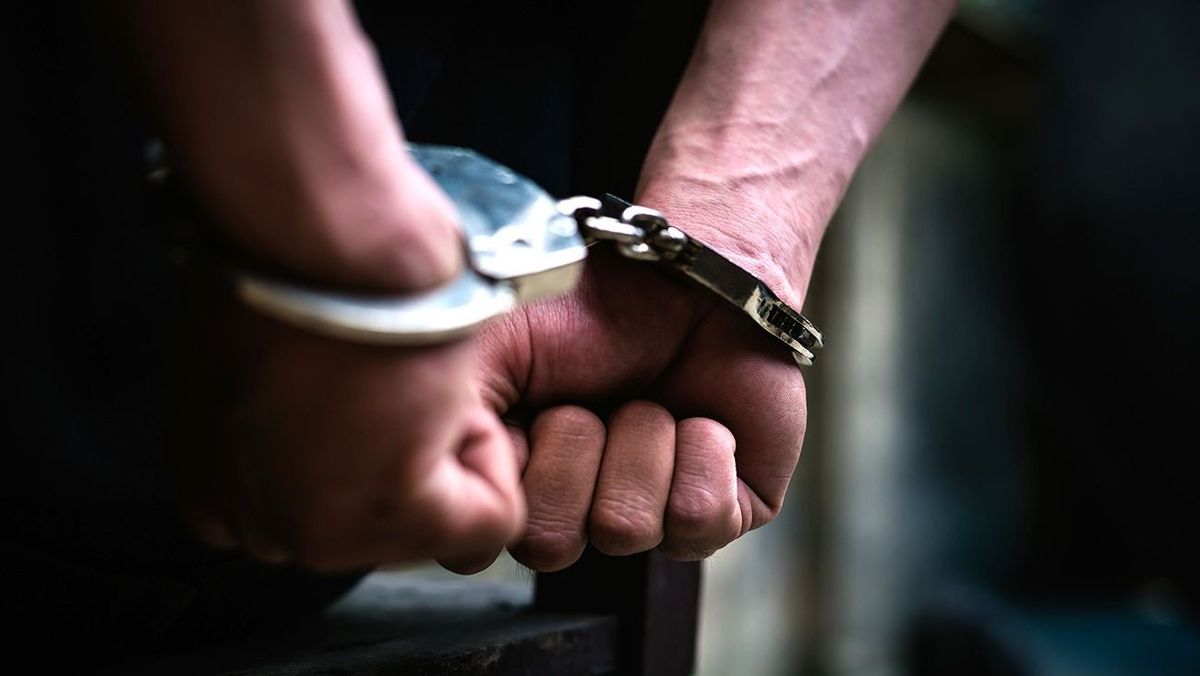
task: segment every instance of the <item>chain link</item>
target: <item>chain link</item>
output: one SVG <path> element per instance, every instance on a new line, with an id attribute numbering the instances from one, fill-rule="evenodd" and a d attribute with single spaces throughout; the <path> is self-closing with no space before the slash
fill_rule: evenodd
<path id="1" fill-rule="evenodd" d="M 661 263 L 693 279 L 748 315 L 762 328 L 788 346 L 799 365 L 811 365 L 814 351 L 823 345 L 822 335 L 809 320 L 786 304 L 761 280 L 669 223 L 663 214 L 650 208 L 629 204 L 610 196 L 603 200 L 582 196 L 565 199 L 558 203 L 559 211 L 575 220 L 583 237 L 589 244 L 600 241 L 611 241 L 619 252 L 628 258 Z"/>
<path id="2" fill-rule="evenodd" d="M 613 241 L 620 253 L 632 259 L 648 261 L 670 261 L 683 251 L 689 240 L 687 235 L 677 228 L 671 226 L 663 214 L 650 208 L 635 205 L 625 208 L 619 217 L 604 214 L 602 203 L 594 198 L 580 196 L 559 201 L 559 211 L 576 219 L 583 237 L 590 243 L 597 241 Z"/>

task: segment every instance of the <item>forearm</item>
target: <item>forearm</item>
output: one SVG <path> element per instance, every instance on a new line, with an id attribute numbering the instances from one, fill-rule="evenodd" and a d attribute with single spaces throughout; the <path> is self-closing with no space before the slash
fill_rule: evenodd
<path id="1" fill-rule="evenodd" d="M 952 0 L 873 0 L 844 4 L 829 0 L 715 0 L 691 61 L 647 157 L 639 186 L 639 201 L 661 209 L 695 235 L 763 278 L 788 301 L 800 306 L 821 236 L 861 158 L 902 98 L 953 9 Z"/>
<path id="2" fill-rule="evenodd" d="M 144 85 L 153 115 L 173 162 L 233 240 L 275 263 L 323 281 L 374 287 L 419 286 L 451 275 L 457 261 L 449 212 L 408 157 L 375 56 L 348 3 L 338 0 L 215 2 L 203 1 L 164 2 L 136 1 L 114 3 L 116 21 Z M 413 204 L 424 206 L 422 227 L 442 231 L 412 233 Z"/>

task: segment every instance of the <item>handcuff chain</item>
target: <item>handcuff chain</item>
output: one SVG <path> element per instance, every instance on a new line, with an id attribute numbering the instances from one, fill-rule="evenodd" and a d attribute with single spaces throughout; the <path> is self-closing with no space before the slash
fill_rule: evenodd
<path id="1" fill-rule="evenodd" d="M 572 197 L 558 202 L 559 211 L 575 220 L 584 240 L 590 244 L 601 241 L 611 241 L 623 256 L 633 259 L 660 263 L 693 279 L 748 315 L 764 330 L 788 346 L 799 365 L 811 365 L 815 351 L 823 346 L 822 334 L 808 319 L 785 303 L 764 283 L 752 274 L 670 224 L 662 213 L 649 208 L 631 204 L 607 194 L 603 200 L 585 196 Z"/>
<path id="2" fill-rule="evenodd" d="M 632 259 L 655 262 L 673 260 L 682 252 L 689 240 L 688 236 L 677 228 L 671 226 L 663 214 L 650 208 L 634 205 L 624 208 L 618 217 L 604 213 L 603 205 L 600 200 L 583 195 L 562 200 L 558 204 L 560 212 L 575 219 L 585 240 L 590 243 L 598 241 L 612 241 L 620 253 Z"/>

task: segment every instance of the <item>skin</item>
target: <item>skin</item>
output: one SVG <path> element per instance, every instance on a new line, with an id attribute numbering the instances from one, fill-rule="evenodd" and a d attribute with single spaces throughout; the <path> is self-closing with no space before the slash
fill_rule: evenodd
<path id="1" fill-rule="evenodd" d="M 337 569 L 434 557 L 462 573 L 484 568 L 507 542 L 518 559 L 537 570 L 556 570 L 574 562 L 588 542 L 608 554 L 627 554 L 656 548 L 678 559 L 702 558 L 779 514 L 806 427 L 804 382 L 787 352 L 699 289 L 604 251 L 594 251 L 580 286 L 568 296 L 522 310 L 488 327 L 477 341 L 424 350 L 369 349 L 304 335 L 198 291 L 184 340 L 183 402 L 174 450 L 185 510 L 198 533 L 211 543 L 241 546 L 258 559 Z M 126 33 L 173 160 L 231 238 L 263 259 L 319 283 L 402 292 L 437 285 L 461 266 L 446 199 L 407 157 L 369 48 L 345 2 L 257 0 L 240 3 L 121 2 L 115 14 Z M 676 224 L 763 279 L 790 304 L 800 309 L 821 234 L 862 156 L 898 103 L 953 8 L 949 1 L 715 0 L 694 56 L 645 161 L 636 202 L 660 209 Z"/>
<path id="2" fill-rule="evenodd" d="M 482 341 L 487 398 L 497 410 L 525 421 L 512 429 L 520 447 L 529 449 L 522 476 L 530 513 L 525 536 L 511 551 L 517 559 L 537 570 L 557 570 L 575 561 L 589 542 L 602 552 L 617 555 L 655 549 L 675 558 L 700 559 L 778 516 L 801 448 L 806 419 L 804 380 L 787 352 L 719 302 L 644 265 L 610 256 L 590 262 L 583 284 L 568 297 L 528 309 L 485 332 Z M 954 8 L 952 2 L 869 0 L 854 3 L 808 0 L 715 0 L 691 62 L 645 161 L 635 202 L 662 210 L 672 222 L 754 273 L 794 307 L 801 308 L 820 238 L 856 167 L 902 97 Z"/>
<path id="3" fill-rule="evenodd" d="M 260 561 L 334 570 L 432 558 L 456 559 L 509 543 L 524 524 L 524 503 L 511 444 L 500 422 L 479 396 L 474 345 L 469 341 L 427 349 L 381 349 L 319 338 L 254 315 L 204 283 L 190 289 L 179 344 L 177 402 L 170 453 L 177 470 L 183 512 L 199 537 L 216 546 L 238 546 Z M 348 3 L 322 0 L 187 1 L 164 3 L 151 0 L 113 4 L 114 25 L 128 49 L 173 164 L 228 237 L 266 263 L 315 284 L 402 293 L 433 287 L 454 277 L 462 263 L 454 208 L 407 153 L 380 70 Z"/>

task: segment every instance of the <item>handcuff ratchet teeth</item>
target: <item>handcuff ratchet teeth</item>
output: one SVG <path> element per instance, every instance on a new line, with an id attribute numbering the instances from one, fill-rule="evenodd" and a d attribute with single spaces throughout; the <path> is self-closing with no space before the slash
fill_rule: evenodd
<path id="1" fill-rule="evenodd" d="M 823 347 L 823 336 L 811 322 L 784 302 L 764 283 L 752 274 L 671 224 L 661 212 L 645 207 L 631 204 L 613 195 L 605 195 L 603 199 L 573 198 L 560 202 L 560 208 L 575 215 L 586 239 L 590 241 L 612 241 L 620 253 L 629 258 L 653 262 L 692 279 L 747 315 L 762 329 L 787 346 L 798 364 L 811 366 L 815 351 Z"/>

